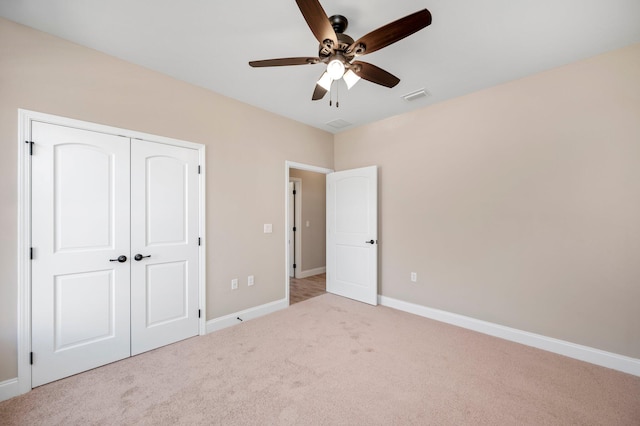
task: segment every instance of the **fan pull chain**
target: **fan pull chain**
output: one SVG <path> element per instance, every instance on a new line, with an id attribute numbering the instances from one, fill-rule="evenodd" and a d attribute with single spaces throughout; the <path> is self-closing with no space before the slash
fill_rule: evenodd
<path id="1" fill-rule="evenodd" d="M 339 84 L 335 80 L 331 82 L 331 83 L 329 91 L 329 102 L 330 108 L 333 104 L 333 90 L 330 90 L 333 88 L 334 82 L 336 86 L 336 108 L 339 108 Z"/>

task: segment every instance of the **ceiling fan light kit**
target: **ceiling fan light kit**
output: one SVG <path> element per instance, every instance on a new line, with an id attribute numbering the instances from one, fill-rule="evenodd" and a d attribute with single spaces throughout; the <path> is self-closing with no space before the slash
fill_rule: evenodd
<path id="1" fill-rule="evenodd" d="M 318 85 L 327 91 L 329 91 L 332 83 L 333 83 L 333 79 L 331 77 L 328 72 L 324 72 L 321 77 L 317 82 L 317 86 Z"/>
<path id="2" fill-rule="evenodd" d="M 360 77 L 350 69 L 343 75 L 343 79 L 346 84 L 348 89 L 351 89 L 360 79 Z"/>
<path id="3" fill-rule="evenodd" d="M 361 79 L 390 88 L 394 87 L 400 82 L 399 78 L 384 70 L 372 64 L 356 60 L 360 56 L 377 51 L 406 37 L 430 25 L 432 19 L 429 11 L 424 9 L 392 22 L 369 33 L 355 41 L 343 32 L 348 28 L 348 19 L 341 15 L 335 15 L 328 17 L 318 0 L 295 0 L 310 29 L 319 43 L 319 50 L 318 57 L 304 57 L 284 58 L 252 61 L 248 64 L 253 67 L 266 67 L 277 66 L 327 64 L 326 70 L 317 82 L 311 100 L 321 100 L 331 88 L 333 82 L 343 79 L 349 90 Z"/>
<path id="4" fill-rule="evenodd" d="M 332 80 L 338 80 L 344 76 L 345 70 L 345 65 L 343 61 L 339 54 L 336 54 L 333 59 L 330 60 L 327 66 L 327 72 Z"/>

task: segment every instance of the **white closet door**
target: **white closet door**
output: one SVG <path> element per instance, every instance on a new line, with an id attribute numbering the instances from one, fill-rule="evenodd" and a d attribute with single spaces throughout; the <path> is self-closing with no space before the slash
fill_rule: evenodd
<path id="1" fill-rule="evenodd" d="M 132 301 L 131 320 L 132 344 L 131 351 L 133 355 L 190 337 L 198 334 L 198 288 L 198 232 L 199 190 L 198 167 L 198 152 L 192 149 L 145 141 L 133 140 L 132 145 L 132 185 L 131 190 L 132 218 L 131 240 L 132 248 L 132 284 L 131 293 Z"/>
<path id="2" fill-rule="evenodd" d="M 34 356 L 32 372 L 32 386 L 36 386 L 130 356 L 130 293 L 129 252 L 130 224 L 129 139 L 121 137 L 43 123 L 33 122 L 31 139 L 35 142 L 32 160 L 32 349 Z M 126 255 L 127 261 L 110 261 Z"/>

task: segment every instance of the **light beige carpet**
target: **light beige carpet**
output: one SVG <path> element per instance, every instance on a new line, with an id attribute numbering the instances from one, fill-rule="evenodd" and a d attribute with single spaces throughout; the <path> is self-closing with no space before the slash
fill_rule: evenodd
<path id="1" fill-rule="evenodd" d="M 282 311 L 205 336 L 188 340 L 37 388 L 28 394 L 0 403 L 0 422 L 4 425 L 146 424 L 299 425 L 640 425 L 640 378 L 494 338 L 383 307 L 373 307 L 326 293 Z"/>

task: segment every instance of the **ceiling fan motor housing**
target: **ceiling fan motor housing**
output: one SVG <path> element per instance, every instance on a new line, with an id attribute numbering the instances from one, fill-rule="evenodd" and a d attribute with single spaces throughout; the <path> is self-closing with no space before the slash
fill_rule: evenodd
<path id="1" fill-rule="evenodd" d="M 333 47 L 331 41 L 326 39 L 324 43 L 319 45 L 319 56 L 325 58 L 331 56 L 332 52 L 334 51 L 343 53 L 348 61 L 350 61 L 356 56 L 351 54 L 347 55 L 346 51 L 354 42 L 354 40 L 344 32 L 348 26 L 348 19 L 342 15 L 334 15 L 329 18 L 329 20 L 335 32 L 337 39 L 338 45 Z"/>
<path id="2" fill-rule="evenodd" d="M 348 22 L 347 18 L 342 15 L 332 15 L 329 19 L 330 22 L 336 34 L 341 34 L 345 31 L 348 26 Z"/>
<path id="3" fill-rule="evenodd" d="M 342 52 L 349 61 L 355 57 L 355 51 L 348 54 L 346 52 L 347 48 L 353 44 L 354 40 L 349 36 L 345 34 L 341 33 L 337 33 L 338 45 L 333 50 L 337 52 Z M 332 50 L 321 44 L 319 47 L 319 56 L 324 58 L 329 56 L 332 54 Z"/>

